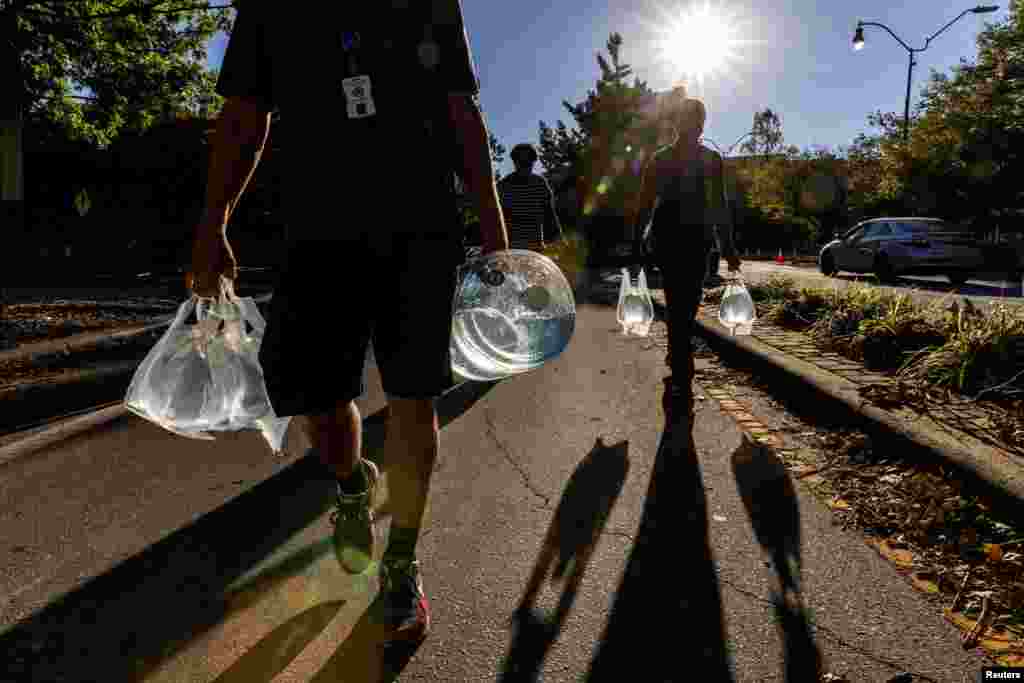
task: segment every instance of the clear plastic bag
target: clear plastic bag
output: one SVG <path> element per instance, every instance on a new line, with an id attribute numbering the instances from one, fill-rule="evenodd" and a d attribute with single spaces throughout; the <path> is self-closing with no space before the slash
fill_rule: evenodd
<path id="1" fill-rule="evenodd" d="M 266 322 L 252 299 L 236 297 L 230 280 L 222 279 L 221 294 L 217 301 L 194 296 L 180 306 L 174 321 L 136 370 L 124 401 L 127 410 L 178 435 L 196 439 L 213 440 L 216 432 L 258 429 L 275 454 L 280 452 L 290 418 L 276 418 L 271 407 L 258 357 Z M 186 324 L 194 312 L 196 324 Z"/>
<path id="2" fill-rule="evenodd" d="M 751 295 L 741 279 L 737 279 L 736 281 L 729 283 L 723 293 L 719 309 L 719 322 L 728 329 L 732 335 L 750 335 L 756 318 L 756 308 Z"/>
<path id="3" fill-rule="evenodd" d="M 647 336 L 654 319 L 653 301 L 646 282 L 646 275 L 642 267 L 639 273 L 637 285 L 633 286 L 628 269 L 623 266 L 622 270 L 619 299 L 617 310 L 617 319 L 625 335 Z"/>

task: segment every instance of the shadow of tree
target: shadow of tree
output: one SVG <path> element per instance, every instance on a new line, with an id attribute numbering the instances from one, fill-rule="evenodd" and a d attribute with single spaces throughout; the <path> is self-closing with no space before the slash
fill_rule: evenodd
<path id="1" fill-rule="evenodd" d="M 706 497 L 688 423 L 668 425 L 661 438 L 637 536 L 615 598 L 608 624 L 586 678 L 587 682 L 620 681 L 631 676 L 643 681 L 685 681 L 697 674 L 702 681 L 733 681 L 718 583 L 708 536 Z"/>
<path id="2" fill-rule="evenodd" d="M 612 510 L 621 492 L 629 470 L 628 440 L 607 447 L 599 436 L 590 453 L 580 462 L 567 483 L 543 543 L 540 553 L 518 609 L 514 615 L 515 635 L 509 652 L 505 659 L 499 680 L 506 683 L 536 681 L 546 654 L 557 637 L 571 610 L 584 574 Z M 545 580 L 549 575 L 552 581 L 564 581 L 565 585 L 555 613 L 549 617 L 541 616 L 533 607 Z"/>
<path id="3" fill-rule="evenodd" d="M 814 641 L 802 596 L 801 577 L 801 539 L 799 505 L 794 488 L 783 463 L 769 447 L 754 442 L 746 435 L 730 459 L 737 487 L 756 537 L 773 568 L 771 591 L 780 634 L 784 644 L 786 681 L 817 681 L 824 671 L 822 657 Z"/>
<path id="4" fill-rule="evenodd" d="M 0 680 L 23 681 L 91 680 L 140 680 L 239 609 L 258 600 L 322 556 L 329 548 L 329 540 L 305 549 L 238 588 L 237 582 L 284 543 L 322 517 L 330 506 L 334 483 L 315 456 L 305 455 L 278 474 L 54 602 L 0 634 Z M 311 640 L 341 606 L 338 602 L 312 607 L 285 624 L 254 648 L 260 667 L 287 666 L 286 656 L 304 639 Z M 438 400 L 439 421 L 443 429 L 490 392 L 496 383 L 465 383 L 452 388 Z M 364 444 L 370 457 L 382 450 L 386 409 L 365 419 Z M 243 655 L 238 671 L 253 672 Z"/>

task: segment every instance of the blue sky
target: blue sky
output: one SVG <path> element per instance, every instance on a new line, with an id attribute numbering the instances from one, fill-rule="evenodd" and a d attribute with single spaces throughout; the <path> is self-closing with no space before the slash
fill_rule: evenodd
<path id="1" fill-rule="evenodd" d="M 754 111 L 769 106 L 780 114 L 786 141 L 801 147 L 848 145 L 859 132 L 868 131 L 867 114 L 878 109 L 902 113 L 907 77 L 907 52 L 881 28 L 866 28 L 866 48 L 854 53 L 851 43 L 857 19 L 884 23 L 912 47 L 923 47 L 925 38 L 974 4 L 944 0 L 861 0 L 853 4 L 819 0 L 700 0 L 701 7 L 708 1 L 714 13 L 733 17 L 735 43 L 732 57 L 701 84 L 689 83 L 690 91 L 703 98 L 709 112 L 705 135 L 725 148 L 750 129 Z M 691 2 L 552 0 L 462 0 L 465 20 L 482 87 L 481 100 L 490 129 L 508 149 L 518 142 L 538 142 L 538 121 L 574 123 L 561 101 L 580 102 L 601 74 L 594 55 L 604 49 L 610 31 L 623 34 L 623 60 L 656 91 L 677 84 L 682 72 L 660 60 L 658 36 L 651 26 L 666 26 L 666 18 L 681 16 L 694 6 Z M 1008 3 L 1004 0 L 998 12 L 984 15 L 968 14 L 941 35 L 919 57 L 915 68 L 912 107 L 932 69 L 946 72 L 963 57 L 974 59 L 976 36 L 985 24 L 1007 18 Z M 213 40 L 208 54 L 211 68 L 219 67 L 227 39 L 222 34 Z M 502 173 L 512 169 L 506 160 Z"/>

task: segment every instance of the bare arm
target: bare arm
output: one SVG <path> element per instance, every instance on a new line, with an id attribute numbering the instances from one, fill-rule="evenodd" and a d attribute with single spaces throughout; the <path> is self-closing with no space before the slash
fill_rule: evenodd
<path id="1" fill-rule="evenodd" d="M 730 198 L 724 172 L 724 163 L 720 155 L 716 153 L 713 157 L 714 182 L 720 186 L 715 188 L 716 196 L 720 197 L 721 204 L 720 219 L 718 223 L 718 233 L 722 254 L 726 259 L 736 257 L 734 241 L 734 229 Z"/>
<path id="2" fill-rule="evenodd" d="M 480 215 L 484 253 L 508 249 L 508 240 L 501 206 L 496 187 L 490 155 L 488 136 L 485 121 L 474 97 L 467 94 L 450 94 L 449 99 L 449 112 L 462 153 L 463 179 Z"/>
<path id="3" fill-rule="evenodd" d="M 655 168 L 655 160 L 651 159 L 644 167 L 639 190 L 628 207 L 626 217 L 628 227 L 639 228 L 638 219 L 644 218 L 644 223 L 646 223 L 647 216 L 654 204 L 657 194 L 657 188 Z"/>
<path id="4" fill-rule="evenodd" d="M 545 204 L 545 225 L 544 232 L 545 236 L 551 235 L 551 240 L 563 240 L 566 238 L 555 207 L 555 198 L 552 189 L 548 185 L 548 198 Z"/>
<path id="5" fill-rule="evenodd" d="M 217 122 L 212 148 L 208 173 L 204 215 L 200 223 L 200 230 L 223 232 L 258 165 L 269 133 L 271 112 L 254 100 L 233 97 L 227 99 Z"/>

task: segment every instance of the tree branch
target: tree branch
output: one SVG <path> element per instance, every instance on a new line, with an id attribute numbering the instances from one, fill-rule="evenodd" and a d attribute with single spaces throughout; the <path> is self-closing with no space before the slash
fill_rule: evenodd
<path id="1" fill-rule="evenodd" d="M 135 16 L 146 16 L 160 14 L 169 15 L 203 11 L 210 11 L 237 7 L 234 3 L 223 5 L 211 5 L 203 4 L 184 7 L 178 7 L 171 9 L 154 9 L 167 1 L 161 0 L 150 5 L 145 5 L 141 3 L 133 3 L 120 10 L 113 12 L 79 16 L 67 15 L 62 16 L 53 10 L 46 11 L 27 6 L 19 10 L 23 13 L 35 14 L 52 18 L 59 17 L 62 21 L 73 22 L 86 22 L 99 19 Z M 5 8 L 3 12 L 10 11 Z M 14 7 L 15 12 L 19 11 Z M 38 5 L 41 3 L 32 3 Z"/>

